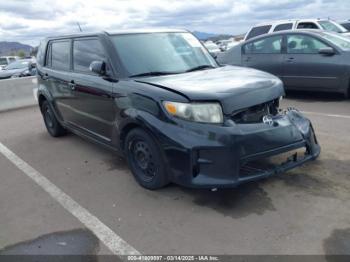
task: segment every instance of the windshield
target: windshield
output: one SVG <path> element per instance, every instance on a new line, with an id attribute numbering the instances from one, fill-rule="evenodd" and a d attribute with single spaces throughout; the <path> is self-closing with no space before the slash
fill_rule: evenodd
<path id="1" fill-rule="evenodd" d="M 6 68 L 8 70 L 17 69 L 28 68 L 29 62 L 27 61 L 15 61 L 17 62 L 13 62 L 9 64 Z"/>
<path id="2" fill-rule="evenodd" d="M 116 48 L 118 54 L 123 65 L 132 77 L 133 76 L 155 72 L 170 73 L 183 73 L 192 69 L 203 66 L 213 67 L 217 66 L 216 62 L 208 52 L 196 38 L 191 33 L 143 33 L 137 34 L 115 35 L 111 37 L 112 41 Z"/>
<path id="3" fill-rule="evenodd" d="M 7 59 L 5 58 L 0 58 L 0 65 L 7 65 Z"/>
<path id="4" fill-rule="evenodd" d="M 344 50 L 349 50 L 350 48 L 350 38 L 344 37 L 340 35 L 331 33 L 325 33 L 324 32 L 323 37 L 334 44 L 340 48 Z"/>
<path id="5" fill-rule="evenodd" d="M 319 21 L 319 23 L 324 30 L 331 31 L 339 33 L 344 33 L 348 31 L 343 27 L 342 26 L 335 23 L 331 21 Z"/>

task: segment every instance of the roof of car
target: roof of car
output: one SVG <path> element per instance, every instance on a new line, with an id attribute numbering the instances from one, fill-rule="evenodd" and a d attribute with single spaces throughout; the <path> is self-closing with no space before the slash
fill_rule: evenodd
<path id="1" fill-rule="evenodd" d="M 109 31 L 89 32 L 85 33 L 85 32 L 63 35 L 46 37 L 48 38 L 45 38 L 49 40 L 54 39 L 66 38 L 77 37 L 85 37 L 97 35 L 116 35 L 121 34 L 119 35 L 127 34 L 131 34 L 152 33 L 180 33 L 189 32 L 188 30 L 184 29 L 164 28 L 147 28 L 143 29 L 129 29 L 113 31 Z"/>
<path id="2" fill-rule="evenodd" d="M 311 22 L 320 21 L 329 20 L 327 19 L 314 18 L 311 18 L 307 19 L 296 19 L 280 20 L 264 22 L 258 24 L 253 27 L 267 25 L 273 25 L 287 23 L 292 23 L 301 21 L 304 22 Z"/>
<path id="3" fill-rule="evenodd" d="M 248 42 L 252 40 L 256 41 L 255 40 L 276 35 L 285 34 L 291 33 L 296 34 L 304 33 L 312 35 L 320 35 L 323 33 L 333 33 L 328 31 L 315 29 L 299 29 L 297 30 L 286 30 L 274 32 L 268 34 L 264 34 L 251 38 L 244 42 Z"/>

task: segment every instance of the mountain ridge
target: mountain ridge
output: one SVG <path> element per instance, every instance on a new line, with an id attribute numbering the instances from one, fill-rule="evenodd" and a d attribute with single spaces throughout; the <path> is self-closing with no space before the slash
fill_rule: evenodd
<path id="1" fill-rule="evenodd" d="M 20 43 L 21 42 L 9 41 L 0 41 L 0 56 L 15 55 L 20 51 L 24 51 L 26 55 L 29 55 L 33 47 L 29 45 Z"/>

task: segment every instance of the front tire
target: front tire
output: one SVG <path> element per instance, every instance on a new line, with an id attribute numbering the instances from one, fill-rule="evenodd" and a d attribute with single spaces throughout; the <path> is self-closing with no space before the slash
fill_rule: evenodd
<path id="1" fill-rule="evenodd" d="M 130 168 L 135 178 L 139 184 L 143 187 L 147 189 L 153 190 L 158 189 L 163 187 L 169 183 L 167 177 L 165 164 L 161 155 L 159 147 L 154 139 L 146 132 L 139 128 L 137 128 L 130 131 L 127 136 L 125 141 L 126 153 L 126 157 Z"/>
<path id="2" fill-rule="evenodd" d="M 58 137 L 63 136 L 67 134 L 67 130 L 59 123 L 55 115 L 50 106 L 48 101 L 44 101 L 42 104 L 41 109 L 45 125 L 49 134 L 54 137 Z"/>

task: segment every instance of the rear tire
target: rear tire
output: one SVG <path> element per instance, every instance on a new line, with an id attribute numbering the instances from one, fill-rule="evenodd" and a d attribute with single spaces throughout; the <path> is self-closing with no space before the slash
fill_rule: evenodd
<path id="1" fill-rule="evenodd" d="M 41 109 L 45 125 L 49 134 L 54 137 L 58 137 L 63 136 L 67 134 L 67 130 L 59 123 L 55 115 L 50 106 L 48 101 L 44 101 L 42 104 Z"/>
<path id="2" fill-rule="evenodd" d="M 143 130 L 139 128 L 135 128 L 130 131 L 127 136 L 125 141 L 126 157 L 130 168 L 135 178 L 139 184 L 143 187 L 147 189 L 153 190 L 162 188 L 169 183 L 168 178 L 166 172 L 166 167 L 160 151 L 159 147 L 153 137 Z"/>

